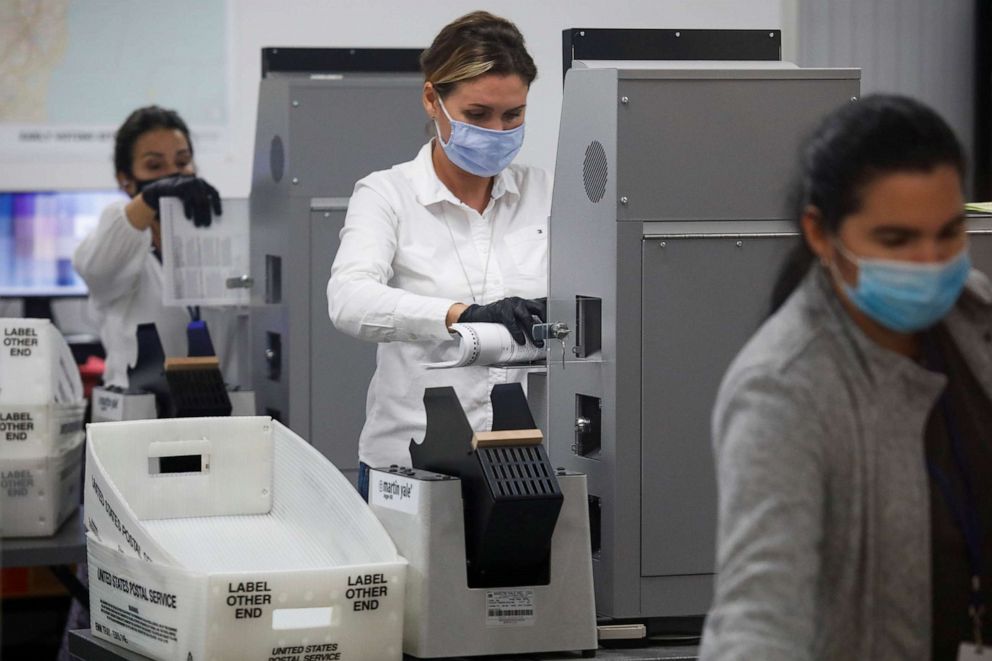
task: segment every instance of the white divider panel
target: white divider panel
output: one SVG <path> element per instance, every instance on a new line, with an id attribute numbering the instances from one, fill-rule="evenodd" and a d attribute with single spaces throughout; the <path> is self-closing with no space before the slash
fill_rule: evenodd
<path id="1" fill-rule="evenodd" d="M 91 424 L 88 430 L 92 450 L 102 471 L 109 477 L 139 520 L 267 513 L 271 506 L 272 476 L 272 450 L 271 419 L 263 417 L 226 418 L 187 418 Z M 184 470 L 191 457 L 201 457 L 199 470 Z"/>

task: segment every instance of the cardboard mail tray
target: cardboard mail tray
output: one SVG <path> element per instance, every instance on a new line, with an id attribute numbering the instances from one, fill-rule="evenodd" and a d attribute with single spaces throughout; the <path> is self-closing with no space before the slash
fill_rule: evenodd
<path id="1" fill-rule="evenodd" d="M 399 556 L 390 537 L 345 477 L 316 450 L 285 427 L 267 417 L 193 418 L 92 424 L 88 428 L 85 504 L 93 634 L 156 659 L 330 661 L 401 659 L 406 560 Z"/>

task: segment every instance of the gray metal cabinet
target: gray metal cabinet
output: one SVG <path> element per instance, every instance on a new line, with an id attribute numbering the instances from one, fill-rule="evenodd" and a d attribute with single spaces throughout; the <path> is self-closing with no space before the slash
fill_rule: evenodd
<path id="1" fill-rule="evenodd" d="M 365 419 L 365 394 L 375 367 L 376 345 L 349 337 L 335 330 L 327 314 L 326 287 L 347 208 L 356 181 L 372 172 L 412 159 L 428 138 L 426 121 L 420 101 L 422 79 L 419 74 L 366 74 L 323 76 L 295 75 L 265 78 L 261 81 L 251 197 L 251 254 L 253 279 L 252 360 L 259 413 L 277 416 L 345 471 L 356 471 L 358 438 Z"/>
<path id="2" fill-rule="evenodd" d="M 594 564 L 597 610 L 606 617 L 646 619 L 704 615 L 711 600 L 715 558 L 716 494 L 709 424 L 717 387 L 731 360 L 767 315 L 774 276 L 796 234 L 785 205 L 803 139 L 825 113 L 859 95 L 858 70 L 804 70 L 779 63 L 752 63 L 734 68 L 694 67 L 672 63 L 578 63 L 566 76 L 550 230 L 550 320 L 567 323 L 572 331 L 564 340 L 564 369 L 556 357 L 548 367 L 548 444 L 554 465 L 587 473 L 594 525 Z"/>

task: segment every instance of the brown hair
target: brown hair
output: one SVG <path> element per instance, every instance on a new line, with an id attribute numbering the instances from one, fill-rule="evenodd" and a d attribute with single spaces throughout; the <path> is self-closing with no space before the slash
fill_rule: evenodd
<path id="1" fill-rule="evenodd" d="M 489 73 L 504 75 L 518 74 L 529 87 L 537 75 L 537 68 L 526 48 L 524 37 L 512 22 L 484 11 L 476 11 L 461 17 L 446 26 L 437 34 L 431 46 L 420 55 L 420 65 L 426 81 L 431 82 L 441 97 L 447 96 L 457 83 Z"/>
<path id="2" fill-rule="evenodd" d="M 155 105 L 135 109 L 119 128 L 115 135 L 114 162 L 116 174 L 120 172 L 132 178 L 134 158 L 133 149 L 138 139 L 147 132 L 158 129 L 173 129 L 178 130 L 185 136 L 191 155 L 193 151 L 193 145 L 188 127 L 176 111 L 162 108 Z"/>

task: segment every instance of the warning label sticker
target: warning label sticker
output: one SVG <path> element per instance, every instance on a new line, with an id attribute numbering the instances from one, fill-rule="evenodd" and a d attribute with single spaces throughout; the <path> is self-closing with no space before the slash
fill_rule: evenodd
<path id="1" fill-rule="evenodd" d="M 535 624 L 535 591 L 531 589 L 507 589 L 503 590 L 488 590 L 486 597 L 486 625 L 490 627 L 503 626 L 531 626 Z"/>
<path id="2" fill-rule="evenodd" d="M 177 638 L 177 629 L 168 625 L 160 624 L 143 617 L 137 613 L 137 609 L 130 607 L 126 610 L 101 599 L 100 604 L 100 614 L 104 616 L 112 623 L 125 628 L 133 632 L 163 643 L 175 642 Z M 97 624 L 98 630 L 121 642 L 127 642 L 126 634 L 111 630 L 103 625 Z"/>

